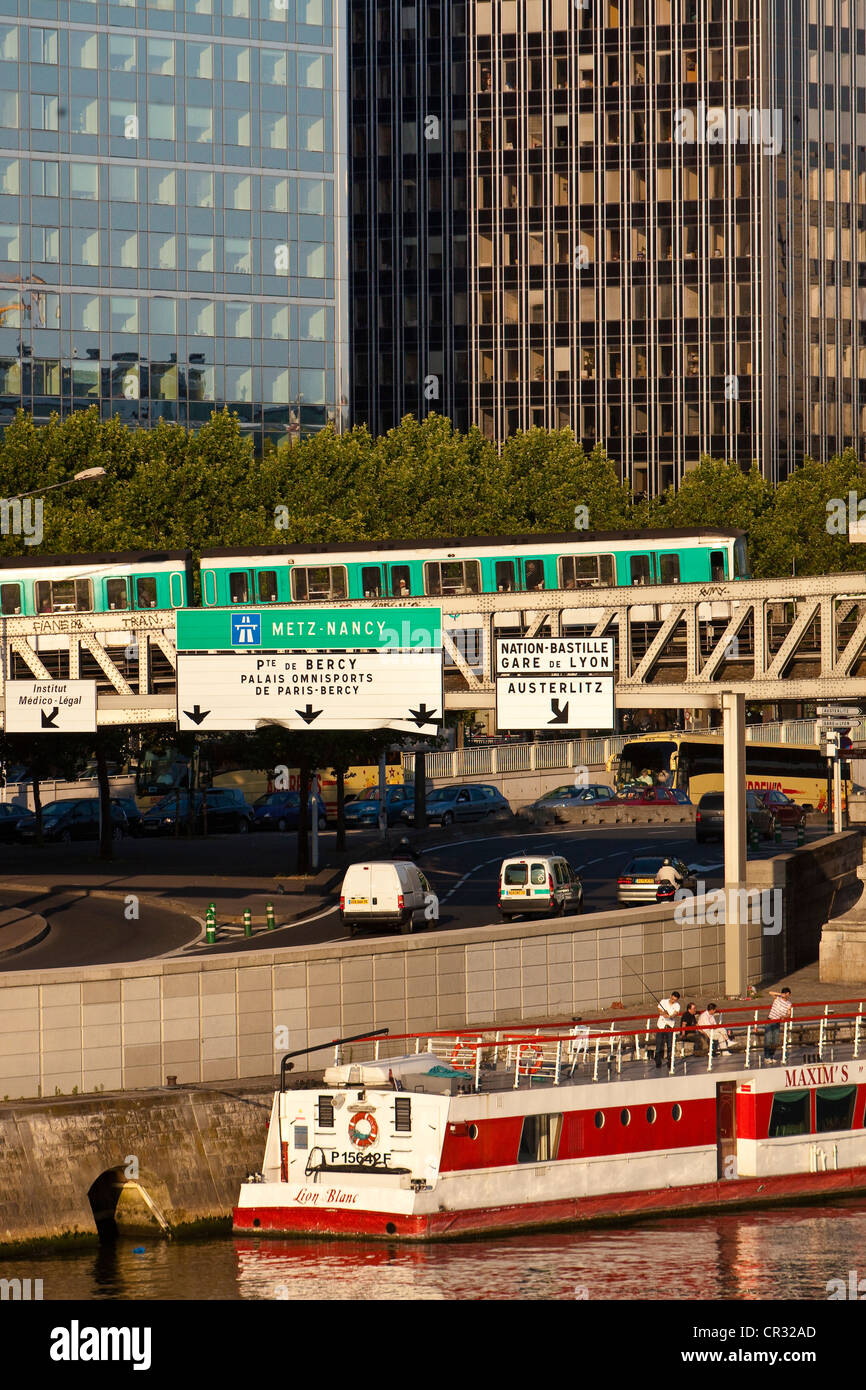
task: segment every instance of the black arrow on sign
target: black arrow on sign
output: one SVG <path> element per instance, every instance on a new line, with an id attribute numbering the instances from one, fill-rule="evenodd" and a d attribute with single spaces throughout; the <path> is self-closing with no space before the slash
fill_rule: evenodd
<path id="1" fill-rule="evenodd" d="M 434 718 L 436 712 L 436 706 L 428 710 L 425 702 L 422 702 L 417 710 L 410 709 L 409 713 L 410 717 L 419 728 L 426 724 L 440 722 Z"/>
<path id="2" fill-rule="evenodd" d="M 50 714 L 46 714 L 44 710 L 40 710 L 41 716 L 41 727 L 49 729 L 57 729 L 55 721 L 59 713 L 59 707 L 55 707 Z"/>
<path id="3" fill-rule="evenodd" d="M 201 725 L 205 718 L 209 715 L 210 711 L 201 711 L 200 706 L 197 702 L 191 711 L 184 711 L 184 714 L 197 725 Z"/>
<path id="4" fill-rule="evenodd" d="M 560 701 L 557 699 L 551 699 L 551 708 L 553 716 L 548 722 L 550 724 L 567 724 L 568 718 L 569 703 L 567 700 L 563 708 L 560 707 Z"/>
<path id="5" fill-rule="evenodd" d="M 295 710 L 308 726 L 323 712 L 321 711 L 313 711 L 311 703 L 308 702 L 305 710 Z"/>

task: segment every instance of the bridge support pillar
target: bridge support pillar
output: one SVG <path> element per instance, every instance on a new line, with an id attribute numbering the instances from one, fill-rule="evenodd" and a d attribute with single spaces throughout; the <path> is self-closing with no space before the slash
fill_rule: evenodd
<path id="1" fill-rule="evenodd" d="M 745 995 L 748 983 L 748 909 L 745 891 L 747 870 L 746 827 L 746 775 L 745 698 L 743 694 L 725 693 L 722 698 L 724 753 L 724 874 L 726 903 L 725 926 L 725 986 L 728 997 Z"/>

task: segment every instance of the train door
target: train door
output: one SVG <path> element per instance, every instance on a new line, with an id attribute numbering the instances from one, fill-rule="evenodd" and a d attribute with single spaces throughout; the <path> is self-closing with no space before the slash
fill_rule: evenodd
<path id="1" fill-rule="evenodd" d="M 363 597 L 367 599 L 379 599 L 384 597 L 384 584 L 382 568 L 381 564 L 370 564 L 361 566 L 361 588 Z"/>
<path id="2" fill-rule="evenodd" d="M 645 586 L 652 585 L 656 579 L 652 554 L 648 552 L 630 554 L 628 558 L 628 583 L 632 586 Z"/>
<path id="3" fill-rule="evenodd" d="M 522 558 L 519 563 L 522 589 L 527 592 L 540 591 L 546 589 L 545 569 L 543 556 Z"/>
<path id="4" fill-rule="evenodd" d="M 736 1123 L 736 1081 L 726 1081 L 717 1083 L 716 1088 L 717 1154 L 717 1176 L 719 1180 L 736 1177 L 737 1136 Z"/>
<path id="5" fill-rule="evenodd" d="M 409 564 L 388 564 L 389 592 L 393 598 L 407 597 L 412 595 L 412 585 L 411 570 Z"/>

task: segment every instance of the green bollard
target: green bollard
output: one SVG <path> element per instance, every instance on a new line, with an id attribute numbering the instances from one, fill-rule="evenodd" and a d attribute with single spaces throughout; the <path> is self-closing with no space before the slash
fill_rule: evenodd
<path id="1" fill-rule="evenodd" d="M 212 903 L 208 905 L 206 913 L 206 944 L 215 944 L 216 927 L 215 914 L 215 905 Z"/>
<path id="2" fill-rule="evenodd" d="M 253 936 L 252 928 L 251 913 L 250 909 L 245 909 L 243 914 L 244 922 L 244 937 L 249 938 Z"/>
<path id="3" fill-rule="evenodd" d="M 275 920 L 274 906 L 270 901 L 266 906 L 266 926 L 268 930 L 274 930 L 276 925 Z"/>

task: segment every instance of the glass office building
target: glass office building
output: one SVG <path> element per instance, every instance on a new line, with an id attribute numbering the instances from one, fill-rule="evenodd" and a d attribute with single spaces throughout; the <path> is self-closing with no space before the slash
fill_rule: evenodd
<path id="1" fill-rule="evenodd" d="M 22 405 L 39 421 L 97 404 L 103 415 L 146 426 L 166 418 L 194 428 L 226 404 L 257 443 L 300 438 L 331 422 L 345 424 L 349 395 L 347 294 L 346 29 L 341 0 L 0 0 L 0 424 Z"/>

